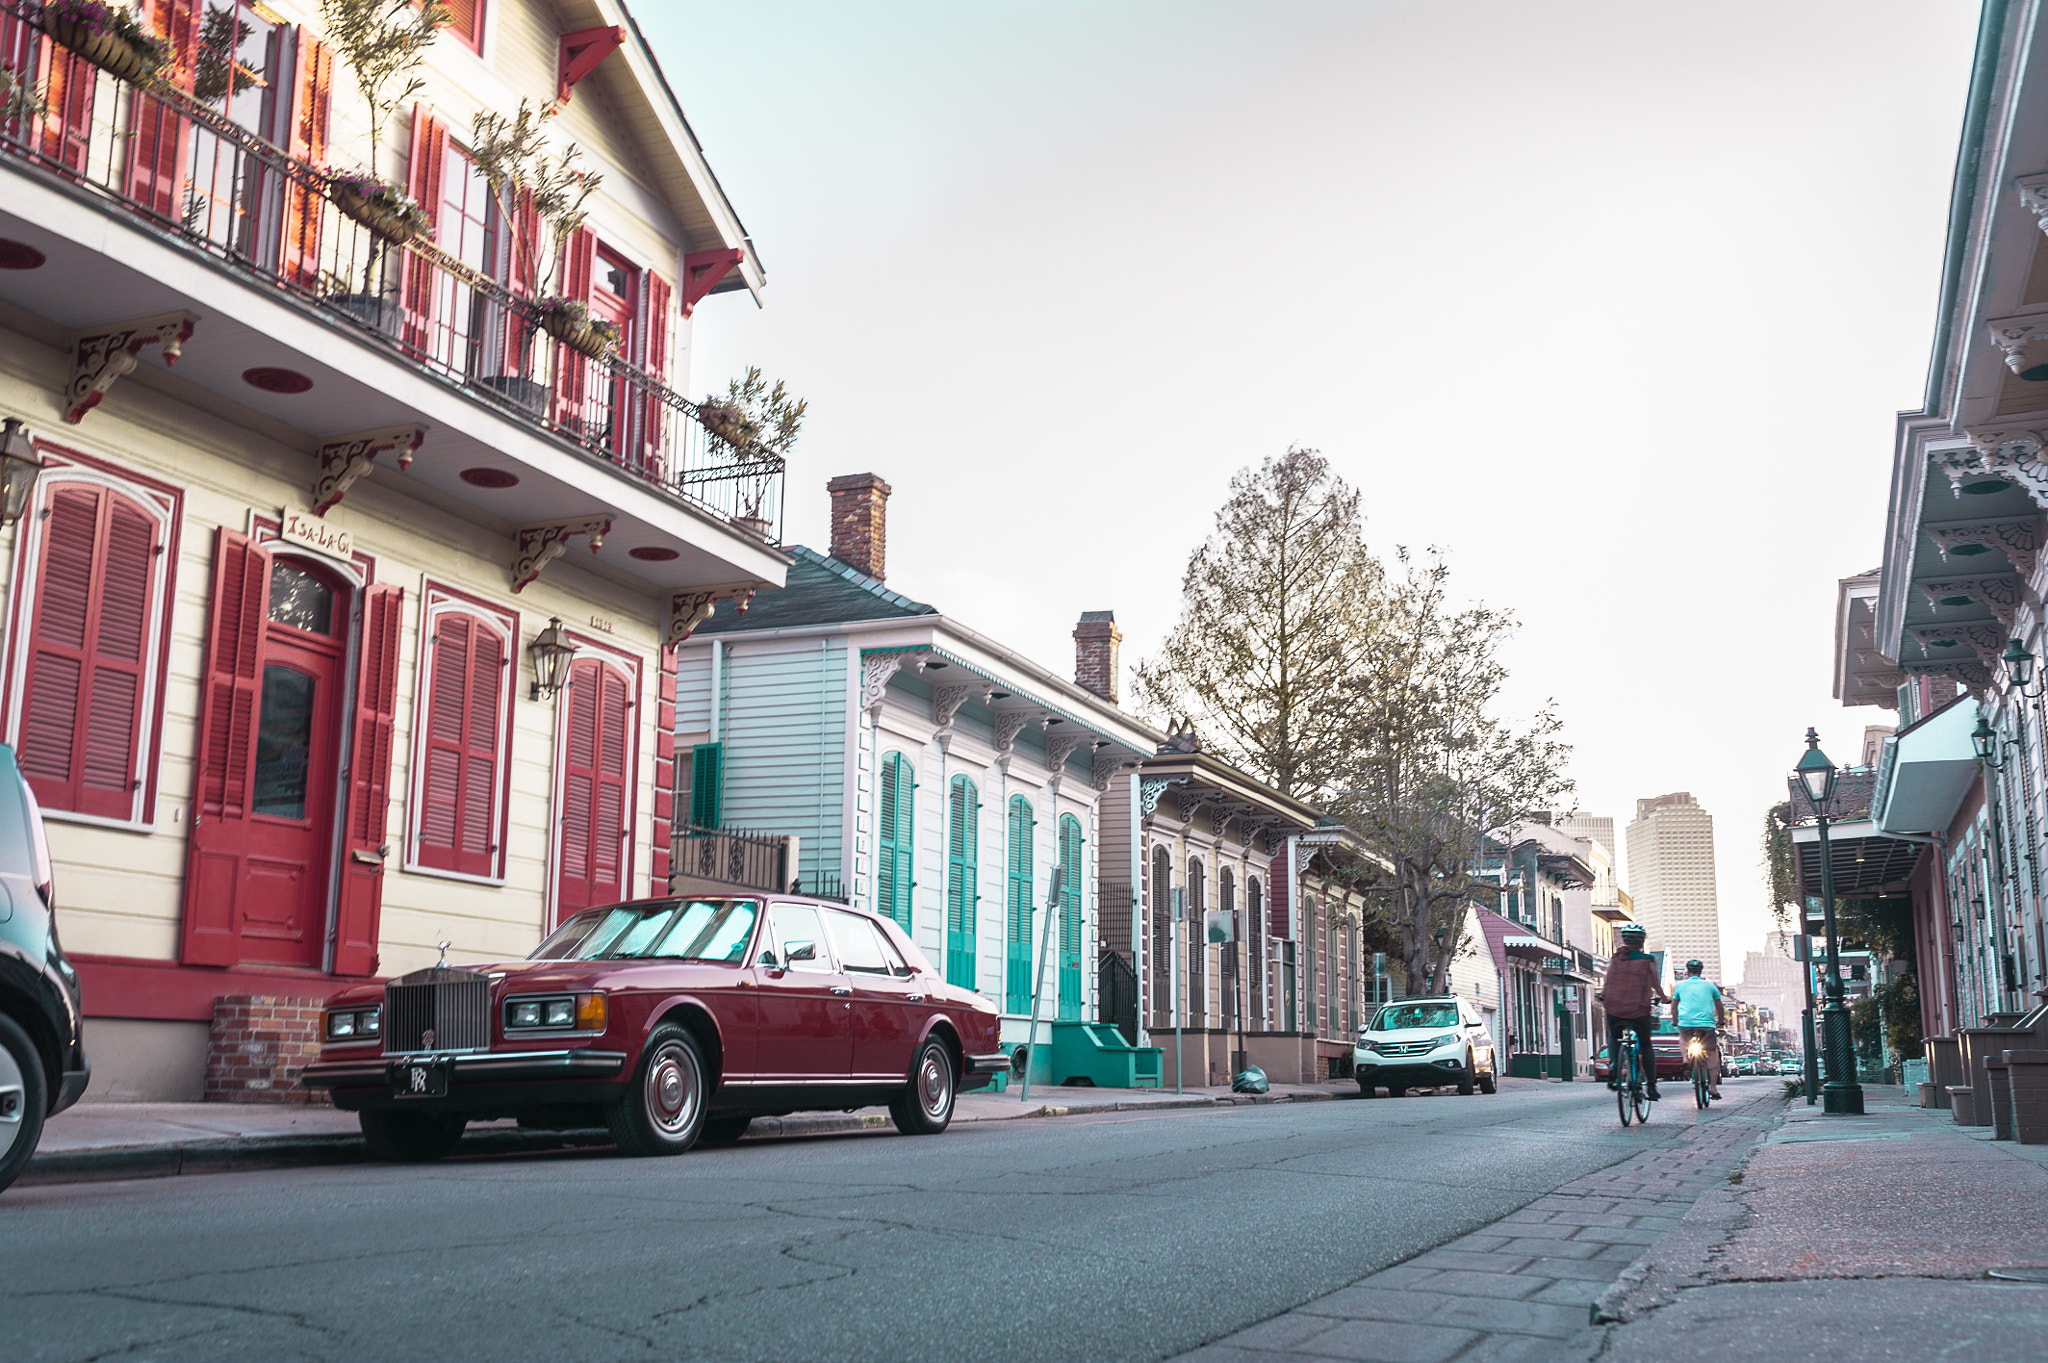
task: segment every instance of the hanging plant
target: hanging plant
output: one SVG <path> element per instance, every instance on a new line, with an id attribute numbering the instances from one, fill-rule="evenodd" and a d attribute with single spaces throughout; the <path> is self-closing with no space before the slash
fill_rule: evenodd
<path id="1" fill-rule="evenodd" d="M 332 199 L 342 213 L 366 227 L 384 241 L 399 244 L 421 237 L 431 239 L 434 234 L 430 218 L 425 208 L 396 186 L 369 172 L 359 170 L 334 174 L 329 180 Z"/>
<path id="2" fill-rule="evenodd" d="M 42 27 L 56 41 L 117 78 L 137 84 L 149 80 L 171 59 L 170 44 L 143 24 L 129 8 L 107 4 L 104 0 L 54 0 L 43 8 Z"/>
<path id="3" fill-rule="evenodd" d="M 450 17 L 446 6 L 435 0 L 320 0 L 320 12 L 327 40 L 350 71 L 370 111 L 368 173 L 373 176 L 379 173 L 382 135 L 400 105 L 424 90 L 424 80 L 418 73 L 426 52 Z"/>
<path id="4" fill-rule="evenodd" d="M 571 142 L 556 154 L 544 129 L 560 106 L 536 107 L 524 98 L 510 117 L 485 109 L 474 116 L 469 158 L 489 185 L 507 222 L 517 225 L 513 242 L 521 277 L 539 299 L 553 301 L 551 289 L 568 240 L 587 221 L 586 203 L 602 182 L 602 175 L 579 168 L 580 148 Z"/>
<path id="5" fill-rule="evenodd" d="M 725 396 L 708 396 L 697 408 L 699 421 L 715 440 L 727 446 L 735 453 L 748 458 L 783 458 L 794 443 L 807 410 L 807 401 L 793 399 L 780 379 L 770 388 L 758 367 L 750 367 L 743 379 L 730 380 Z"/>
<path id="6" fill-rule="evenodd" d="M 541 327 L 558 340 L 592 359 L 602 360 L 610 354 L 622 340 L 622 331 L 614 322 L 592 316 L 586 304 L 580 301 L 551 294 L 537 301 L 536 306 Z"/>

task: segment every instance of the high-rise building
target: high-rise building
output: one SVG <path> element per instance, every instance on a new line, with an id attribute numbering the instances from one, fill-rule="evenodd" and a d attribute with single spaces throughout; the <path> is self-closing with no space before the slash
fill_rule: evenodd
<path id="1" fill-rule="evenodd" d="M 1746 953 L 1740 985 L 1735 989 L 1742 1000 L 1774 1011 L 1776 1028 L 1798 1031 L 1805 1000 L 1804 965 L 1793 958 L 1792 934 L 1774 931 L 1766 934 L 1764 950 Z"/>
<path id="2" fill-rule="evenodd" d="M 1557 819 L 1552 826 L 1577 838 L 1589 838 L 1599 843 L 1606 850 L 1616 884 L 1625 883 L 1620 847 L 1616 840 L 1614 818 L 1575 813 Z"/>
<path id="3" fill-rule="evenodd" d="M 1626 828 L 1628 880 L 1636 917 L 1650 932 L 1649 949 L 1662 952 L 1670 974 L 1682 974 L 1687 959 L 1701 959 L 1707 978 L 1722 981 L 1712 817 L 1689 793 L 1680 792 L 1637 801 L 1637 816 Z"/>

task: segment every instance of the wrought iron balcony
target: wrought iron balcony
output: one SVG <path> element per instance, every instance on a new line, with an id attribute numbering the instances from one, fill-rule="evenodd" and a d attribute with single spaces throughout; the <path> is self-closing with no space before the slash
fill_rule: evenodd
<path id="1" fill-rule="evenodd" d="M 27 0 L 0 0 L 0 159 L 116 207 L 250 283 L 311 308 L 392 355 L 670 495 L 774 541 L 778 536 L 783 460 L 722 439 L 704 426 L 697 407 L 654 375 L 618 356 L 580 351 L 535 303 L 483 268 L 421 238 L 400 241 L 370 225 L 376 218 L 318 167 L 304 163 L 182 89 L 146 78 L 131 82 L 79 55 L 42 30 L 42 6 Z"/>
<path id="2" fill-rule="evenodd" d="M 774 835 L 680 824 L 674 830 L 673 872 L 669 884 L 676 890 L 691 888 L 691 881 L 774 892 L 790 890 L 796 874 L 792 839 Z"/>

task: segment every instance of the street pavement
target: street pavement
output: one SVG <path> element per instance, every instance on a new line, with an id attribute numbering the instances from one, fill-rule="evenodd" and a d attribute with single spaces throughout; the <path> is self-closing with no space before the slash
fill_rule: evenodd
<path id="1" fill-rule="evenodd" d="M 1648 1129 L 1620 1130 L 1609 1095 L 1596 1085 L 1519 1082 L 1487 1095 L 1077 1113 L 1055 1120 L 964 1123 L 936 1139 L 881 1132 L 757 1140 L 668 1160 L 630 1160 L 592 1149 L 461 1158 L 430 1167 L 355 1165 L 17 1187 L 0 1200 L 0 1353 L 13 1360 L 572 1356 L 582 1358 L 1167 1358 L 1214 1343 L 1520 1213 L 1554 1191 L 1642 1156 L 1698 1143 L 1703 1129 L 1734 1145 L 1759 1134 L 1758 1120 L 1720 1111 L 1706 1121 L 1668 1101 Z M 1644 1247 L 1624 1235 L 1592 1254 L 1617 1275 Z M 1474 1330 L 1466 1340 L 1551 1345 L 1547 1336 Z M 1527 1302 L 1487 1307 L 1495 1324 L 1531 1318 Z M 1757 1081 L 1757 1102 L 1775 1112 L 1767 1081 Z M 1586 1304 L 1559 1304 L 1584 1322 Z"/>

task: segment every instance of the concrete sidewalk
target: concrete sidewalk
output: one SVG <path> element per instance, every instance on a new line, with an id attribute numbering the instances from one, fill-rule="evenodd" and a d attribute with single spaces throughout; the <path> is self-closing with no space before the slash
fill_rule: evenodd
<path id="1" fill-rule="evenodd" d="M 290 1104 L 172 1103 L 83 1103 L 51 1119 L 20 1184 L 46 1184 L 362 1161 L 366 1156 L 355 1115 L 328 1107 Z M 1315 1085 L 1273 1085 L 1269 1095 L 1235 1095 L 1226 1087 L 1188 1087 L 1179 1095 L 1162 1089 L 1034 1088 L 1027 1103 L 1018 1092 L 960 1094 L 954 1122 L 968 1123 L 1150 1110 L 1213 1110 L 1219 1106 L 1309 1101 L 1356 1096 L 1356 1085 L 1347 1080 Z M 471 1124 L 456 1157 L 504 1155 L 610 1144 L 603 1131 L 525 1132 L 509 1121 Z M 893 1127 L 886 1110 L 878 1107 L 843 1113 L 811 1113 L 755 1120 L 746 1139 L 827 1135 Z"/>

